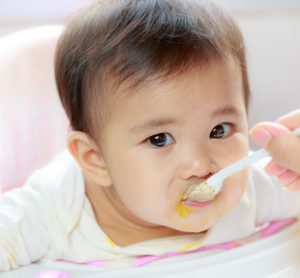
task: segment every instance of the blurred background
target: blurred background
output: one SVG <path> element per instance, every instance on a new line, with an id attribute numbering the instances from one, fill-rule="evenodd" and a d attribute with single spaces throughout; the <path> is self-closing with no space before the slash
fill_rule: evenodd
<path id="1" fill-rule="evenodd" d="M 249 121 L 250 125 L 263 120 L 273 120 L 284 113 L 300 107 L 300 0 L 224 0 L 220 1 L 231 10 L 240 25 L 245 37 L 247 47 L 249 68 L 250 82 L 252 90 L 252 99 L 249 112 Z M 19 30 L 39 25 L 63 23 L 71 14 L 79 8 L 93 2 L 90 0 L 0 0 L 0 37 Z"/>

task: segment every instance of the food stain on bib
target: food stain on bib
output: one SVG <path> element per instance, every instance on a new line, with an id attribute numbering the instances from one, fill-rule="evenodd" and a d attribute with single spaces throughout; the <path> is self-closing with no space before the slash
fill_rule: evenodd
<path id="1" fill-rule="evenodd" d="M 110 246 L 114 247 L 118 246 L 113 242 L 113 240 L 107 236 L 105 238 L 106 242 L 108 242 Z"/>

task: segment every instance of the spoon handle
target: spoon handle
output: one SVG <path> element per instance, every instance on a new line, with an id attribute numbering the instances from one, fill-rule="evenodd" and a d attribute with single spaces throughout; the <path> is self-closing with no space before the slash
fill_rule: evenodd
<path id="1" fill-rule="evenodd" d="M 226 167 L 221 170 L 216 174 L 210 177 L 207 181 L 208 184 L 212 184 L 215 185 L 216 195 L 220 190 L 222 186 L 224 178 L 225 179 L 234 173 L 238 171 L 242 170 L 265 157 L 269 156 L 269 153 L 264 149 L 259 149 L 248 156 Z"/>
<path id="2" fill-rule="evenodd" d="M 210 184 L 214 185 L 215 189 L 215 194 L 217 194 L 220 190 L 221 189 L 223 184 L 223 180 L 225 179 L 234 173 L 238 171 L 242 170 L 265 157 L 269 156 L 269 153 L 264 149 L 259 149 L 248 156 L 226 167 L 221 170 L 216 174 L 210 177 L 207 181 L 208 184 Z M 292 132 L 296 135 L 300 137 L 300 128 L 298 128 Z"/>

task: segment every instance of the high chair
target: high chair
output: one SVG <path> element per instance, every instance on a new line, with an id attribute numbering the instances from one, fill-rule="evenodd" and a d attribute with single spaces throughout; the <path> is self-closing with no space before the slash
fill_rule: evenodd
<path id="1" fill-rule="evenodd" d="M 60 151 L 64 148 L 68 129 L 68 122 L 57 95 L 54 77 L 54 54 L 57 41 L 64 27 L 60 25 L 47 25 L 17 32 L 0 38 L 0 161 L 0 188 L 2 192 L 22 185 L 24 181 L 32 171 L 43 166 Z"/>

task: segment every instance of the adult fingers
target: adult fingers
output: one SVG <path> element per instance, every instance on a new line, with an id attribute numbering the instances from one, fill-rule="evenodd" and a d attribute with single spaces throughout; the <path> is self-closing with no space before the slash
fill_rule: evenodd
<path id="1" fill-rule="evenodd" d="M 275 161 L 284 167 L 291 169 L 295 172 L 300 174 L 300 138 L 292 133 L 289 129 L 281 125 L 274 123 L 268 123 L 266 122 L 255 125 L 251 130 L 250 133 L 251 138 L 258 144 L 267 149 L 267 150 Z"/>
<path id="2" fill-rule="evenodd" d="M 290 170 L 286 170 L 286 171 L 277 177 L 280 182 L 286 187 L 287 187 L 295 181 L 299 176 L 298 174 Z"/>
<path id="3" fill-rule="evenodd" d="M 278 176 L 284 173 L 287 169 L 287 168 L 278 163 L 273 160 L 271 160 L 265 167 L 266 172 L 270 175 L 273 176 Z"/>
<path id="4" fill-rule="evenodd" d="M 298 178 L 297 178 L 293 181 L 290 183 L 286 185 L 285 184 L 285 188 L 289 190 L 290 191 L 299 191 L 300 189 L 300 178 L 298 175 Z"/>
<path id="5" fill-rule="evenodd" d="M 281 117 L 276 120 L 276 122 L 287 127 L 292 131 L 300 127 L 300 109 L 298 109 Z"/>

